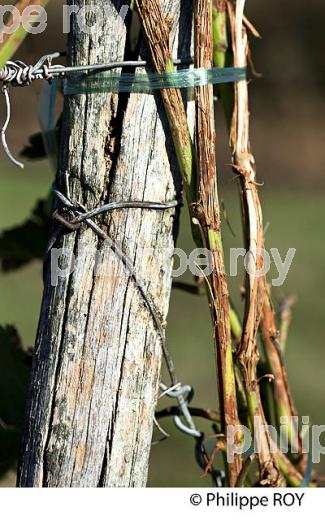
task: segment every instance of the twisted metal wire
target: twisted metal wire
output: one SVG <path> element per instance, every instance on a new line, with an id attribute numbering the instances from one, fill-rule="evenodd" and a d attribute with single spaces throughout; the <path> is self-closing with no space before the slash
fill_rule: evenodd
<path id="1" fill-rule="evenodd" d="M 99 237 L 107 242 L 109 246 L 126 267 L 132 277 L 152 316 L 161 340 L 163 352 L 171 379 L 172 385 L 177 385 L 178 383 L 174 365 L 166 344 L 165 337 L 164 324 L 162 319 L 146 290 L 138 279 L 134 272 L 134 267 L 132 262 L 129 258 L 113 240 L 103 231 L 99 227 L 88 215 L 94 216 L 104 212 L 111 211 L 116 208 L 116 203 L 106 205 L 105 207 L 97 208 L 89 212 L 79 205 L 75 206 L 70 199 L 53 186 L 53 192 L 59 200 L 62 207 L 74 214 L 75 218 L 71 221 L 66 221 L 63 217 L 59 221 L 71 231 L 76 231 L 69 224 L 79 223 L 83 222 L 89 226 Z M 127 202 L 125 207 L 133 207 L 147 209 L 170 209 L 175 207 L 178 203 L 175 201 L 165 203 L 143 202 L 136 201 L 135 203 Z M 47 254 L 53 246 L 58 236 L 56 233 L 50 243 Z M 123 208 L 123 203 L 117 203 L 119 208 Z"/>
<path id="2" fill-rule="evenodd" d="M 106 240 L 113 251 L 123 263 L 131 275 L 153 319 L 161 340 L 163 353 L 171 381 L 172 387 L 170 388 L 163 384 L 160 385 L 163 391 L 162 395 L 166 395 L 177 400 L 178 406 L 182 416 L 187 424 L 183 424 L 179 416 L 175 415 L 174 420 L 176 427 L 181 431 L 197 439 L 203 439 L 203 433 L 198 431 L 188 408 L 188 405 L 193 396 L 193 392 L 192 387 L 179 383 L 172 358 L 166 343 L 164 327 L 163 321 L 151 298 L 135 274 L 132 262 L 129 258 L 111 238 L 94 223 L 91 219 L 95 216 L 118 209 L 136 208 L 154 210 L 166 210 L 174 208 L 179 204 L 178 200 L 160 203 L 156 202 L 140 201 L 115 202 L 87 211 L 79 205 L 74 205 L 70 199 L 57 189 L 54 184 L 52 191 L 59 201 L 62 207 L 72 213 L 74 216 L 73 220 L 68 221 L 61 215 L 55 214 L 55 218 L 73 232 L 78 228 L 74 227 L 84 222 L 102 239 Z M 59 235 L 55 234 L 50 244 L 50 250 Z"/>
<path id="3" fill-rule="evenodd" d="M 0 71 L 0 83 L 2 83 L 2 92 L 5 96 L 7 113 L 6 119 L 1 131 L 1 139 L 4 150 L 7 156 L 12 163 L 21 168 L 24 168 L 24 164 L 14 158 L 7 144 L 6 137 L 6 131 L 10 122 L 11 112 L 10 98 L 8 88 L 10 85 L 16 87 L 29 86 L 34 80 L 43 80 L 50 81 L 56 78 L 63 78 L 78 73 L 85 73 L 86 75 L 102 71 L 106 71 L 118 68 L 133 67 L 143 67 L 147 65 L 147 61 L 119 61 L 103 64 L 75 66 L 52 65 L 52 60 L 63 56 L 67 53 L 61 52 L 56 52 L 51 54 L 45 55 L 34 65 L 28 65 L 19 60 L 13 61 L 8 61 Z M 193 62 L 192 57 L 184 60 L 174 60 L 174 65 L 189 64 Z"/>
<path id="4" fill-rule="evenodd" d="M 4 85 L 23 86 L 29 86 L 34 80 L 45 80 L 49 81 L 57 77 L 63 77 L 65 67 L 61 65 L 52 65 L 52 60 L 63 55 L 63 53 L 57 52 L 44 56 L 34 65 L 28 65 L 19 60 L 12 61 L 8 61 L 2 69 L 0 69 L 0 80 Z"/>
<path id="5" fill-rule="evenodd" d="M 192 387 L 188 385 L 183 385 L 179 383 L 171 388 L 168 388 L 165 384 L 161 383 L 160 387 L 164 392 L 158 397 L 161 398 L 166 395 L 168 397 L 176 399 L 183 416 L 187 423 L 185 426 L 178 415 L 174 415 L 174 422 L 177 428 L 184 433 L 191 436 L 195 438 L 201 438 L 203 434 L 196 427 L 193 419 L 191 415 L 189 410 L 188 405 L 191 401 L 193 397 L 194 392 Z"/>
<path id="6" fill-rule="evenodd" d="M 210 458 L 204 443 L 205 439 L 204 433 L 198 430 L 195 425 L 189 406 L 194 396 L 194 390 L 192 386 L 179 383 L 176 385 L 169 388 L 161 382 L 160 387 L 163 391 L 158 400 L 165 396 L 176 399 L 178 405 L 176 411 L 173 411 L 173 417 L 175 426 L 183 433 L 192 437 L 195 441 L 194 452 L 196 461 L 199 467 L 205 472 L 207 467 L 209 467 L 209 473 L 213 483 L 218 488 L 224 487 L 225 473 L 210 466 Z M 201 416 L 210 420 L 214 420 L 206 410 Z M 185 420 L 187 424 L 184 424 L 181 419 L 181 415 Z M 159 428 L 163 434 L 169 436 L 166 432 Z M 156 417 L 160 415 L 158 411 Z M 200 412 L 204 412 L 204 410 L 200 410 Z M 192 410 L 195 414 L 195 409 Z"/>
<path id="7" fill-rule="evenodd" d="M 0 70 L 0 81 L 6 84 L 10 84 L 14 86 L 27 86 L 31 84 L 34 80 L 39 79 L 51 80 L 54 76 L 54 74 L 50 72 L 49 67 L 45 64 L 39 69 L 35 69 L 35 66 L 31 65 L 28 65 L 21 61 L 8 61 L 4 67 L 4 68 Z"/>
<path id="8" fill-rule="evenodd" d="M 1 130 L 1 141 L 5 152 L 10 161 L 17 166 L 24 169 L 23 163 L 15 159 L 8 146 L 6 138 L 6 132 L 10 122 L 11 114 L 11 106 L 8 87 L 9 85 L 16 86 L 27 86 L 37 79 L 43 79 L 49 81 L 56 77 L 60 77 L 63 66 L 59 65 L 51 66 L 52 59 L 62 56 L 57 52 L 52 54 L 44 56 L 34 65 L 28 65 L 19 60 L 15 61 L 8 61 L 4 67 L 0 71 L 0 82 L 2 82 L 2 92 L 5 97 L 7 114 L 5 122 Z"/>
<path id="9" fill-rule="evenodd" d="M 45 80 L 49 81 L 55 78 L 63 78 L 78 73 L 88 73 L 112 70 L 117 68 L 138 67 L 144 67 L 148 65 L 147 61 L 143 60 L 123 61 L 118 61 L 101 64 L 94 64 L 74 66 L 52 65 L 52 60 L 66 55 L 62 52 L 56 52 L 51 54 L 43 56 L 35 65 L 28 65 L 19 60 L 13 61 L 8 61 L 4 67 L 0 71 L 0 81 L 4 84 L 10 84 L 14 86 L 27 86 L 36 80 Z M 188 65 L 194 62 L 191 57 L 186 59 L 174 59 L 174 65 Z"/>

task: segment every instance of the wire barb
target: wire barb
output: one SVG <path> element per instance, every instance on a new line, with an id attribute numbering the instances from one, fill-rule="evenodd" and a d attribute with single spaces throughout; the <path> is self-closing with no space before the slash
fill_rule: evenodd
<path id="1" fill-rule="evenodd" d="M 45 80 L 49 81 L 57 77 L 63 77 L 64 73 L 63 72 L 65 68 L 63 65 L 52 65 L 52 60 L 60 57 L 64 53 L 56 52 L 54 53 L 42 56 L 35 65 L 28 65 L 19 60 L 12 61 L 8 61 L 2 69 L 0 69 L 0 81 L 5 85 L 10 84 L 17 87 L 29 86 L 34 80 Z"/>
<path id="2" fill-rule="evenodd" d="M 203 435 L 203 433 L 197 430 L 194 422 L 189 410 L 188 405 L 193 398 L 194 394 L 193 388 L 188 385 L 183 385 L 179 383 L 170 388 L 168 388 L 165 384 L 161 383 L 160 387 L 163 391 L 160 397 L 167 396 L 176 399 L 180 410 L 187 424 L 183 424 L 181 418 L 177 415 L 174 416 L 174 422 L 177 428 L 184 433 L 193 437 L 197 438 L 201 438 Z"/>

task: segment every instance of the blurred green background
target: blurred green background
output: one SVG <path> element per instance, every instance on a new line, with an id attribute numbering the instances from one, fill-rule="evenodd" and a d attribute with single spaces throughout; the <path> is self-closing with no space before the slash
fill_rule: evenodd
<path id="1" fill-rule="evenodd" d="M 315 0 L 299 5 L 291 0 L 284 4 L 278 0 L 267 4 L 252 0 L 248 4 L 248 15 L 264 37 L 252 43 L 255 68 L 264 75 L 262 79 L 254 79 L 250 85 L 251 103 L 251 135 L 259 179 L 265 183 L 260 190 L 267 227 L 267 248 L 277 247 L 284 258 L 289 248 L 296 248 L 296 254 L 284 286 L 274 290 L 274 300 L 279 303 L 286 294 L 293 294 L 297 297 L 286 355 L 287 366 L 294 399 L 300 415 L 309 415 L 314 424 L 324 424 L 325 310 L 324 231 L 325 139 L 325 75 L 322 34 L 325 6 L 321 0 Z M 194 405 L 217 409 L 216 378 L 208 308 L 204 297 L 192 296 L 173 289 L 168 325 L 168 340 L 181 381 L 195 387 Z M 8 274 L 0 273 L 0 324 L 15 324 L 26 347 L 33 345 L 42 291 L 42 264 L 36 261 L 26 267 Z M 28 217 L 37 199 L 47 195 L 54 175 L 46 162 L 28 163 L 24 172 L 14 168 L 5 160 L 0 150 L 0 231 L 22 222 Z M 169 418 L 160 422 L 172 437 L 152 448 L 149 486 L 205 486 L 211 484 L 208 479 L 202 480 L 193 455 L 193 440 L 177 432 Z M 221 191 L 235 237 L 224 222 L 225 251 L 242 245 L 237 187 L 229 163 L 228 143 L 221 110 L 217 108 L 218 147 L 218 166 Z M 30 134 L 38 130 L 36 111 L 38 86 L 13 93 L 13 118 L 7 138 L 16 153 L 25 145 Z M 46 35 L 30 36 L 17 56 L 30 61 L 49 51 L 63 48 L 61 2 L 49 6 L 49 26 Z M 185 212 L 178 246 L 190 251 L 192 246 Z M 241 275 L 229 280 L 232 297 L 240 309 Z M 2 485 L 14 485 L 14 476 L 13 471 L 2 480 Z M 198 422 L 198 426 L 210 433 L 208 425 Z M 0 99 L 0 119 L 4 116 L 3 107 Z"/>

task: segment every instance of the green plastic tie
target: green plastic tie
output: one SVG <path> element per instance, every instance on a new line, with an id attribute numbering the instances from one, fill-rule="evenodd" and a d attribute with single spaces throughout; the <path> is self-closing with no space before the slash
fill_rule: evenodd
<path id="1" fill-rule="evenodd" d="M 88 94 L 112 92 L 116 93 L 121 92 L 127 92 L 146 93 L 158 90 L 172 88 L 192 88 L 210 84 L 214 84 L 227 83 L 241 81 L 246 79 L 246 68 L 234 68 L 232 67 L 220 68 L 215 67 L 210 69 L 185 69 L 177 71 L 161 73 L 161 74 L 151 72 L 141 73 L 117 73 L 114 71 L 108 71 L 94 74 L 93 73 L 66 78 L 64 86 L 64 95 Z"/>

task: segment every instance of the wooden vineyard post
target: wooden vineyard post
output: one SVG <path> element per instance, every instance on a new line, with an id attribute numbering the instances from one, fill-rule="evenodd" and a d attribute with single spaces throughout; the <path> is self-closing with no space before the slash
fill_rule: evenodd
<path id="1" fill-rule="evenodd" d="M 159 382 L 162 352 L 160 336 L 146 304 L 130 273 L 106 242 L 100 239 L 85 223 L 78 230 L 61 234 L 54 245 L 56 249 L 64 248 L 64 266 L 71 265 L 74 257 L 78 259 L 70 276 L 60 277 L 54 286 L 50 259 L 45 266 L 45 283 L 26 413 L 18 480 L 19 487 L 122 487 L 142 486 L 146 484 L 154 416 Z M 66 96 L 56 187 L 75 203 L 91 209 L 112 201 L 170 201 L 176 198 L 175 188 L 178 184 L 178 168 L 161 100 L 158 94 L 100 94 Z M 110 236 L 132 260 L 145 288 L 164 320 L 167 314 L 171 286 L 174 210 L 121 209 L 92 219 L 99 228 Z M 68 60 L 72 64 L 104 63 L 128 58 L 129 19 L 123 20 L 118 13 L 126 1 L 96 0 L 96 7 L 105 8 L 106 15 L 101 26 L 88 34 L 78 26 L 77 19 L 73 16 L 68 45 Z M 172 16 L 173 32 L 179 57 L 188 56 L 191 34 L 190 3 L 181 18 L 179 35 L 175 33 L 179 19 L 180 1 L 162 2 L 163 10 Z M 68 4 L 82 8 L 84 0 L 69 0 Z"/>

